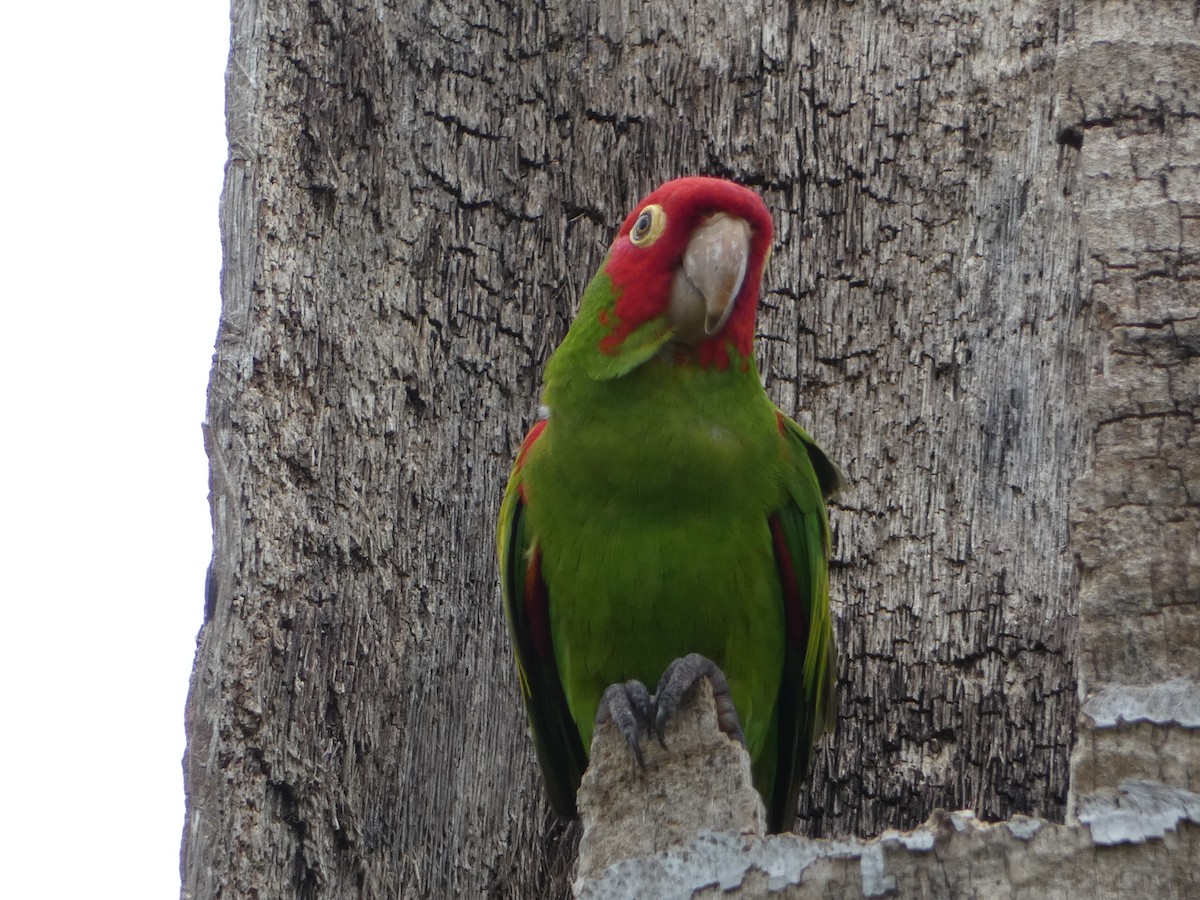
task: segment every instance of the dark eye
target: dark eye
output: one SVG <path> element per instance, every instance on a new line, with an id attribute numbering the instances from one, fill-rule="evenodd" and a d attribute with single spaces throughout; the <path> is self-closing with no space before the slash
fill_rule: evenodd
<path id="1" fill-rule="evenodd" d="M 636 247 L 646 247 L 653 243 L 662 233 L 666 225 L 666 214 L 660 205 L 652 204 L 645 207 L 635 221 L 629 235 L 630 240 Z"/>
<path id="2" fill-rule="evenodd" d="M 652 225 L 652 216 L 649 210 L 644 210 L 636 221 L 631 232 L 631 239 L 635 244 L 641 242 L 649 232 Z"/>

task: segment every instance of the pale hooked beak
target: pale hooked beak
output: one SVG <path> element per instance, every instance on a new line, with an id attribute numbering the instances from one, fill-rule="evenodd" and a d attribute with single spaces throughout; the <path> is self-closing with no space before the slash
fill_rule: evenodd
<path id="1" fill-rule="evenodd" d="M 694 230 L 684 253 L 682 265 L 675 275 L 672 285 L 668 317 L 676 331 L 675 340 L 694 345 L 719 332 L 729 318 L 745 278 L 750 250 L 750 227 L 744 220 L 722 213 L 716 213 Z"/>

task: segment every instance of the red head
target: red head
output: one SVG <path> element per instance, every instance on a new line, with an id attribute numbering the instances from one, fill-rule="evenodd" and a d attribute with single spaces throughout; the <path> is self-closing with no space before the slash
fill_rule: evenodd
<path id="1" fill-rule="evenodd" d="M 636 327 L 663 316 L 675 330 L 675 339 L 694 348 L 700 364 L 725 368 L 729 365 L 729 345 L 744 359 L 751 354 L 762 272 L 772 244 L 773 228 L 769 213 L 758 194 L 732 182 L 708 177 L 688 177 L 669 181 L 644 198 L 624 221 L 613 244 L 604 270 L 618 295 L 613 311 L 616 322 L 600 321 L 612 329 L 601 342 L 601 351 L 613 352 Z"/>

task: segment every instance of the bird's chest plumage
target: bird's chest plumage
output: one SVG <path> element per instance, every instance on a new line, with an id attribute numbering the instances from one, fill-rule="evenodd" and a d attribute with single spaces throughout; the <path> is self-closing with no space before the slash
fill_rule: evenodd
<path id="1" fill-rule="evenodd" d="M 779 452 L 773 409 L 761 392 L 723 399 L 710 390 L 631 390 L 639 385 L 623 384 L 616 403 L 594 403 L 564 410 L 552 406 L 546 430 L 526 464 L 525 482 L 529 515 L 541 552 L 543 576 L 547 586 L 555 654 L 572 713 L 587 740 L 600 693 L 609 683 L 635 678 L 653 687 L 669 661 L 694 651 L 708 656 L 726 671 L 751 744 L 763 738 L 782 659 L 782 607 L 767 518 L 780 501 Z M 757 687 L 760 671 L 772 687 Z"/>

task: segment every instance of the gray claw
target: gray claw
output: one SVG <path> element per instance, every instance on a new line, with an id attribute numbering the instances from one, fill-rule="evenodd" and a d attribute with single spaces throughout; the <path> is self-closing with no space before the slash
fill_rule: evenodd
<path id="1" fill-rule="evenodd" d="M 660 744 L 665 748 L 665 726 L 670 717 L 676 713 L 684 695 L 701 677 L 707 677 L 712 686 L 719 727 L 728 737 L 745 744 L 744 736 L 725 675 L 713 661 L 697 653 L 691 653 L 670 663 L 660 679 L 653 701 L 655 706 L 654 721 L 654 732 Z"/>
<path id="2" fill-rule="evenodd" d="M 640 681 L 633 680 L 622 683 L 615 683 L 606 688 L 601 698 L 596 715 L 596 725 L 611 720 L 627 742 L 640 767 L 644 768 L 644 761 L 640 743 L 642 735 L 650 732 L 653 725 L 654 703 L 646 687 Z"/>

